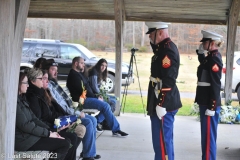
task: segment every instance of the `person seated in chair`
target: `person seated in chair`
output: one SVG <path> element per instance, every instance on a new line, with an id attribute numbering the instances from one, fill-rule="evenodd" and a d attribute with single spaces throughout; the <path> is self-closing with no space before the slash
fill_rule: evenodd
<path id="1" fill-rule="evenodd" d="M 53 130 L 54 122 L 54 120 L 60 116 L 66 115 L 66 113 L 62 112 L 58 112 L 52 102 L 51 103 L 50 95 L 44 90 L 43 85 L 46 85 L 47 76 L 45 71 L 44 75 L 40 69 L 33 68 L 33 69 L 28 70 L 27 74 L 28 78 L 29 87 L 27 90 L 26 96 L 29 103 L 29 106 L 35 115 L 46 124 Z M 67 132 L 67 128 L 70 126 L 68 124 L 68 126 L 64 126 L 58 129 L 59 133 L 62 137 L 66 137 L 71 140 L 72 147 L 68 150 L 66 157 L 67 160 L 75 160 L 76 158 L 76 150 L 78 147 L 80 143 L 82 138 L 78 138 L 76 134 L 75 133 Z"/>
<path id="2" fill-rule="evenodd" d="M 97 123 L 101 123 L 105 118 L 107 122 L 109 127 L 111 128 L 113 136 L 117 136 L 126 137 L 128 136 L 128 134 L 120 130 L 120 125 L 117 120 L 115 116 L 114 116 L 108 103 L 104 102 L 101 96 L 99 97 L 98 97 L 92 92 L 91 88 L 88 83 L 87 78 L 83 75 L 85 63 L 84 64 L 84 59 L 80 57 L 75 57 L 72 61 L 72 68 L 69 73 L 68 75 L 67 82 L 67 86 L 70 92 L 73 101 L 78 102 L 79 100 L 80 95 L 82 95 L 83 91 L 82 85 L 84 86 L 87 91 L 86 99 L 85 100 L 83 106 L 84 109 L 96 109 L 100 111 L 99 115 L 95 118 L 97 118 Z"/>
<path id="3" fill-rule="evenodd" d="M 105 94 L 106 90 L 104 87 L 103 83 L 106 83 L 107 75 L 107 66 L 108 64 L 106 60 L 102 58 L 97 62 L 95 66 L 91 67 L 88 71 L 89 86 L 90 86 L 94 94 L 99 95 L 102 93 L 100 92 L 104 92 L 104 100 L 111 106 L 111 110 L 114 114 L 114 112 L 116 108 L 116 100 L 117 100 L 115 96 L 111 95 Z M 103 129 L 109 130 L 110 128 L 107 124 L 106 120 L 104 120 L 101 124 Z M 103 90 L 105 91 L 100 91 Z"/>
<path id="4" fill-rule="evenodd" d="M 58 104 L 67 114 L 72 115 L 76 115 L 80 117 L 81 117 L 82 124 L 86 127 L 86 133 L 83 138 L 82 143 L 83 141 L 83 159 L 81 160 L 89 160 L 100 159 L 101 157 L 100 155 L 96 154 L 96 127 L 97 123 L 95 118 L 91 116 L 79 111 L 75 111 L 72 107 L 72 103 L 71 99 L 64 91 L 57 81 L 57 74 L 58 64 L 52 59 L 47 59 L 42 65 L 42 69 L 47 71 L 49 76 L 48 78 L 49 82 L 48 84 L 48 88 L 53 98 Z"/>
<path id="5" fill-rule="evenodd" d="M 100 87 L 103 87 L 103 91 L 104 89 L 106 92 L 106 88 L 101 84 L 105 82 L 106 84 L 107 74 L 107 66 L 108 64 L 106 60 L 102 58 L 97 62 L 95 66 L 91 67 L 88 71 L 89 86 L 90 86 L 94 94 L 99 95 L 100 93 Z M 116 97 L 111 95 L 106 95 L 108 101 L 106 101 L 111 107 L 111 112 L 112 110 L 113 114 L 116 108 Z"/>

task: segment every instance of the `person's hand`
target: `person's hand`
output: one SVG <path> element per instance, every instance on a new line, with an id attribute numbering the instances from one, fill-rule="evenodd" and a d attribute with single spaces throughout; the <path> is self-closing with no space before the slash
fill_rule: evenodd
<path id="1" fill-rule="evenodd" d="M 157 115 L 159 118 L 159 119 L 163 119 L 162 118 L 167 112 L 166 113 L 166 108 L 160 107 L 162 106 L 157 105 L 156 107 L 156 111 Z"/>
<path id="2" fill-rule="evenodd" d="M 198 54 L 204 54 L 204 49 L 202 43 L 199 45 L 199 47 L 197 51 Z"/>
<path id="3" fill-rule="evenodd" d="M 70 128 L 77 122 L 73 122 L 69 127 Z"/>
<path id="4" fill-rule="evenodd" d="M 213 111 L 208 109 L 205 111 L 205 115 L 210 116 L 214 116 L 215 115 L 215 111 Z"/>
<path id="5" fill-rule="evenodd" d="M 103 101 L 103 97 L 101 95 L 100 97 L 99 95 L 98 100 Z"/>
<path id="6" fill-rule="evenodd" d="M 53 138 L 65 139 L 65 138 L 60 136 L 57 132 L 50 132 L 50 136 L 48 137 Z"/>
<path id="7" fill-rule="evenodd" d="M 69 125 L 65 125 L 58 129 L 58 131 L 59 131 L 63 130 L 69 127 L 70 125 L 70 123 L 67 124 Z"/>
<path id="8" fill-rule="evenodd" d="M 80 113 L 80 118 L 85 118 L 85 113 L 83 112 Z"/>

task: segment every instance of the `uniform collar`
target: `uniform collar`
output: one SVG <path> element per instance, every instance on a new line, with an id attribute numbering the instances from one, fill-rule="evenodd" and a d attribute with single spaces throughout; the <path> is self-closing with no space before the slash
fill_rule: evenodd
<path id="1" fill-rule="evenodd" d="M 217 50 L 219 49 L 214 49 L 216 50 L 209 51 L 208 54 L 212 54 L 219 51 Z"/>
<path id="2" fill-rule="evenodd" d="M 162 46 L 169 41 L 170 41 L 172 40 L 168 37 L 169 38 L 166 38 L 156 45 L 159 47 Z"/>

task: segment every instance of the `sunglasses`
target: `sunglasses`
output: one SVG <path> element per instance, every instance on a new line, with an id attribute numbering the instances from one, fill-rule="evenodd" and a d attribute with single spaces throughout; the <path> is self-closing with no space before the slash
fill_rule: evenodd
<path id="1" fill-rule="evenodd" d="M 40 77 L 42 78 L 35 78 L 38 79 L 42 80 L 44 78 Z"/>
<path id="2" fill-rule="evenodd" d="M 30 83 L 26 82 L 20 82 L 23 84 L 27 84 L 28 85 Z"/>

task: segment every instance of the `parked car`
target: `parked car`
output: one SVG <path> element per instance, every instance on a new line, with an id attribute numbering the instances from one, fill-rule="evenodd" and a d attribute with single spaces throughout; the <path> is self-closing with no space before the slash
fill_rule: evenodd
<path id="1" fill-rule="evenodd" d="M 77 56 L 80 56 L 85 59 L 85 64 L 87 68 L 96 64 L 99 59 L 98 57 L 97 57 L 90 51 L 85 47 L 79 44 L 67 43 L 65 43 L 59 40 L 34 39 L 24 39 L 23 43 L 22 52 L 21 66 L 19 67 L 22 69 L 27 68 L 31 68 L 38 58 L 43 57 L 47 59 L 49 58 L 53 58 L 58 64 L 58 79 L 61 80 L 66 80 L 72 64 L 72 59 Z M 114 91 L 115 81 L 115 61 L 111 60 L 107 60 L 108 62 L 108 75 L 106 84 L 108 92 L 112 92 Z M 122 85 L 130 85 L 134 80 L 132 71 L 131 70 L 128 74 L 129 66 L 127 63 L 122 63 Z M 129 80 L 126 79 L 129 78 Z M 100 57 L 103 58 L 105 57 Z"/>
<path id="2" fill-rule="evenodd" d="M 240 51 L 236 52 L 234 52 L 233 68 L 232 85 L 232 91 L 233 93 L 237 93 L 238 100 L 240 101 Z M 226 65 L 224 65 L 222 71 L 221 86 L 221 90 L 224 90 L 225 84 L 226 67 Z"/>

